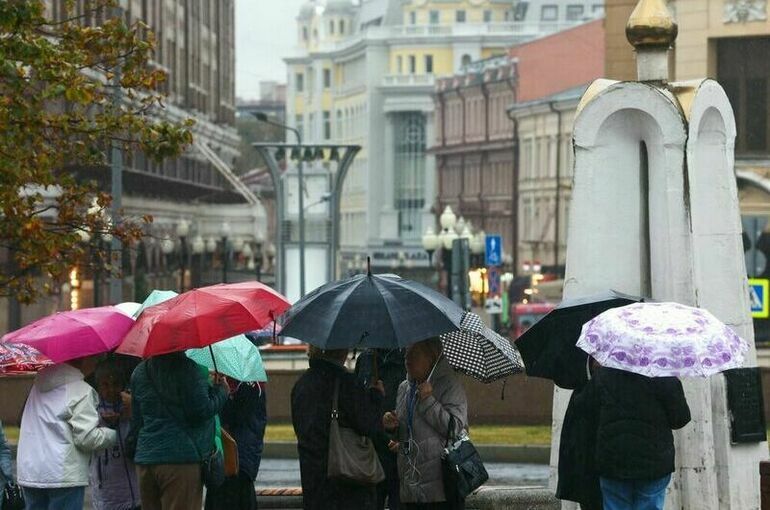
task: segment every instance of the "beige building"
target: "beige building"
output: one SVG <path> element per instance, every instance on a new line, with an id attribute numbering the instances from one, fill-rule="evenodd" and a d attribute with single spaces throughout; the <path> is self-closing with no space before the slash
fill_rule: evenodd
<path id="1" fill-rule="evenodd" d="M 735 166 L 744 231 L 747 270 L 750 277 L 770 278 L 770 162 L 770 26 L 767 0 L 671 0 L 668 5 L 677 21 L 679 34 L 669 60 L 670 75 L 678 82 L 706 77 L 718 80 L 727 93 L 735 113 L 737 136 L 735 142 Z M 637 0 L 606 0 L 606 77 L 612 79 L 636 79 L 636 67 L 633 49 L 626 39 L 624 27 Z M 756 319 L 755 323 L 756 339 L 763 341 L 770 340 L 770 320 Z"/>

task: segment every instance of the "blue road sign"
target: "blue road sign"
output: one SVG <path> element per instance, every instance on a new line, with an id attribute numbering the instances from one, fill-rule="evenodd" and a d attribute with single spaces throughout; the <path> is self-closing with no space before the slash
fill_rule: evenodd
<path id="1" fill-rule="evenodd" d="M 494 266 L 490 266 L 487 270 L 488 290 L 488 296 L 501 296 L 501 286 L 500 271 L 498 267 Z"/>
<path id="2" fill-rule="evenodd" d="M 770 286 L 770 280 L 766 279 L 749 279 L 750 300 L 751 306 L 752 317 L 757 318 L 766 318 L 770 317 L 770 302 L 768 294 L 768 290 Z"/>
<path id="3" fill-rule="evenodd" d="M 485 266 L 498 266 L 502 265 L 502 239 L 500 235 L 490 235 L 486 235 L 485 254 Z"/>

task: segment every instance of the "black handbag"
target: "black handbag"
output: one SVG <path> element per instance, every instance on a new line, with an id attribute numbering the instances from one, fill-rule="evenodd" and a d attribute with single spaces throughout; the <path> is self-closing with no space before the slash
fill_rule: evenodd
<path id="1" fill-rule="evenodd" d="M 450 415 L 446 439 L 445 449 L 442 454 L 442 472 L 446 501 L 453 510 L 463 510 L 466 497 L 486 482 L 489 477 L 479 453 L 466 434 L 459 438 L 453 435 L 455 419 Z"/>
<path id="2" fill-rule="evenodd" d="M 3 491 L 2 498 L 2 504 L 0 507 L 4 510 L 25 510 L 25 500 L 21 487 L 14 483 L 7 483 Z"/>

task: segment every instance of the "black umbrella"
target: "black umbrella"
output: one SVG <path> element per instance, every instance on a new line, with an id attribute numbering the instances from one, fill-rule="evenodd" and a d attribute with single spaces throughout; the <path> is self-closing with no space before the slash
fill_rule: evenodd
<path id="1" fill-rule="evenodd" d="M 566 389 L 575 389 L 583 385 L 587 380 L 586 366 L 588 355 L 576 346 L 584 324 L 606 310 L 642 301 L 643 298 L 627 295 L 614 291 L 609 291 L 604 293 L 581 298 L 563 300 L 559 305 L 536 323 L 518 338 L 515 343 L 524 361 L 527 375 L 553 380 L 556 385 Z"/>
<path id="2" fill-rule="evenodd" d="M 400 348 L 459 328 L 464 312 L 458 305 L 441 294 L 421 284 L 392 275 L 373 275 L 369 273 L 329 283 L 318 288 L 295 303 L 282 317 L 283 328 L 280 335 L 299 339 L 323 349 L 334 349 L 360 347 L 383 348 Z"/>
<path id="3" fill-rule="evenodd" d="M 503 337 L 486 326 L 478 315 L 468 312 L 463 317 L 460 329 L 441 335 L 444 355 L 449 363 L 453 368 L 485 383 L 490 383 L 499 379 L 524 371 L 524 367 L 521 357 L 509 339 Z"/>

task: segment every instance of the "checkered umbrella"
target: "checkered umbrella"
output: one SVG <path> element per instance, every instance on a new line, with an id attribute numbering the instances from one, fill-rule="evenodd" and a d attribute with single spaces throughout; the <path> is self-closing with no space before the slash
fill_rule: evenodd
<path id="1" fill-rule="evenodd" d="M 485 383 L 490 383 L 511 375 L 524 372 L 524 366 L 520 354 L 510 341 L 495 332 L 486 326 L 478 315 L 468 312 L 462 317 L 460 329 L 440 335 L 443 345 L 444 354 L 453 368 Z"/>

